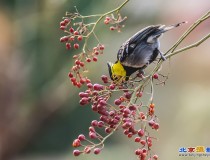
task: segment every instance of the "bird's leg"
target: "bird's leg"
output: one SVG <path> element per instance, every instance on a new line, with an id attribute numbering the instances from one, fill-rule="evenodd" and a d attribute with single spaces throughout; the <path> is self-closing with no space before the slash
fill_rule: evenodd
<path id="1" fill-rule="evenodd" d="M 144 69 L 139 69 L 139 74 L 144 75 L 145 73 Z"/>
<path id="2" fill-rule="evenodd" d="M 165 61 L 166 59 L 162 52 L 159 50 L 158 51 L 160 55 L 162 60 Z"/>

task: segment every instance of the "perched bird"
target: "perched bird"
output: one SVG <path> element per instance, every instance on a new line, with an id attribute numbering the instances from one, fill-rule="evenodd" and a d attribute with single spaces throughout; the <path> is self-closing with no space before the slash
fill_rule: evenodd
<path id="1" fill-rule="evenodd" d="M 182 22 L 177 24 L 168 26 L 162 25 L 155 25 L 149 26 L 141 30 L 134 35 L 125 42 L 120 48 L 117 54 L 117 60 L 114 64 L 110 62 L 107 63 L 109 71 L 110 77 L 113 81 L 118 82 L 127 81 L 131 75 L 132 74 L 138 70 L 142 73 L 144 72 L 143 70 L 151 63 L 156 59 L 159 54 L 162 60 L 166 60 L 164 56 L 160 50 L 160 44 L 159 39 L 162 34 L 167 31 L 177 27 L 186 22 Z"/>

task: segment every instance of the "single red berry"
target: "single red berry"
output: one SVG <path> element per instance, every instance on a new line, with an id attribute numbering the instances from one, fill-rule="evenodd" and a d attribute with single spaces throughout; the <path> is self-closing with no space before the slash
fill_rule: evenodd
<path id="1" fill-rule="evenodd" d="M 96 52 L 94 51 L 98 51 L 98 47 L 93 47 L 93 51 Z"/>
<path id="2" fill-rule="evenodd" d="M 80 98 L 86 97 L 87 99 L 89 96 L 89 94 L 84 92 L 80 92 L 79 94 Z"/>
<path id="3" fill-rule="evenodd" d="M 73 147 L 79 147 L 81 145 L 81 141 L 79 139 L 75 139 L 72 144 Z"/>
<path id="4" fill-rule="evenodd" d="M 152 147 L 152 142 L 149 142 L 147 143 L 148 147 Z"/>
<path id="5" fill-rule="evenodd" d="M 90 58 L 86 58 L 86 62 L 91 62 L 91 59 Z"/>
<path id="6" fill-rule="evenodd" d="M 125 108 L 124 111 L 125 114 L 130 114 L 130 110 L 127 108 Z"/>
<path id="7" fill-rule="evenodd" d="M 66 49 L 69 50 L 71 49 L 71 44 L 70 43 L 66 43 Z"/>
<path id="8" fill-rule="evenodd" d="M 60 38 L 60 42 L 67 42 L 68 41 L 68 37 L 66 36 Z"/>
<path id="9" fill-rule="evenodd" d="M 142 150 L 141 149 L 137 149 L 135 152 L 136 155 L 141 155 L 142 154 Z"/>
<path id="10" fill-rule="evenodd" d="M 115 105 L 120 105 L 122 103 L 120 99 L 117 99 L 114 101 Z"/>
<path id="11" fill-rule="evenodd" d="M 94 52 L 95 55 L 99 55 L 99 52 L 97 51 Z"/>
<path id="12" fill-rule="evenodd" d="M 90 147 L 86 146 L 84 149 L 84 153 L 89 154 L 91 151 Z"/>
<path id="13" fill-rule="evenodd" d="M 150 127 L 153 127 L 155 123 L 153 119 L 151 119 L 148 123 Z"/>
<path id="14" fill-rule="evenodd" d="M 94 84 L 93 86 L 94 90 L 98 91 L 103 89 L 103 86 L 99 84 Z"/>
<path id="15" fill-rule="evenodd" d="M 70 80 L 72 81 L 70 82 L 76 82 L 76 78 L 74 77 L 73 76 Z"/>
<path id="16" fill-rule="evenodd" d="M 70 20 L 66 18 L 65 20 L 64 18 L 64 21 L 66 24 L 70 22 Z"/>
<path id="17" fill-rule="evenodd" d="M 125 98 L 130 99 L 132 95 L 132 94 L 128 92 L 125 92 L 124 94 Z"/>
<path id="18" fill-rule="evenodd" d="M 78 138 L 80 141 L 84 141 L 86 139 L 84 135 L 82 134 L 81 133 L 78 137 Z"/>
<path id="19" fill-rule="evenodd" d="M 69 30 L 71 33 L 74 33 L 74 28 L 71 27 Z"/>
<path id="20" fill-rule="evenodd" d="M 72 36 L 68 39 L 71 41 L 74 41 L 74 36 Z"/>
<path id="21" fill-rule="evenodd" d="M 102 50 L 106 49 L 105 48 L 105 46 L 104 45 L 100 45 L 99 49 Z"/>
<path id="22" fill-rule="evenodd" d="M 156 72 L 153 76 L 154 79 L 158 79 L 159 76 Z"/>
<path id="23" fill-rule="evenodd" d="M 103 121 L 99 121 L 98 124 L 99 129 L 100 128 L 104 126 L 104 122 Z"/>
<path id="24" fill-rule="evenodd" d="M 73 75 L 70 71 L 68 75 L 70 77 L 68 78 L 73 78 Z"/>
<path id="25" fill-rule="evenodd" d="M 93 120 L 91 123 L 91 126 L 96 127 L 98 126 L 98 121 L 97 120 Z"/>
<path id="26" fill-rule="evenodd" d="M 79 32 L 78 31 L 74 31 L 74 35 L 79 35 Z"/>
<path id="27" fill-rule="evenodd" d="M 143 145 L 147 144 L 146 143 L 146 141 L 144 140 L 140 140 L 140 143 Z"/>
<path id="28" fill-rule="evenodd" d="M 101 149 L 97 148 L 94 149 L 94 154 L 99 154 L 101 151 Z"/>
<path id="29" fill-rule="evenodd" d="M 137 95 L 138 97 L 142 97 L 143 93 L 144 92 L 138 92 Z"/>
<path id="30" fill-rule="evenodd" d="M 105 19 L 108 21 L 112 20 L 111 19 L 108 15 Z"/>
<path id="31" fill-rule="evenodd" d="M 66 25 L 65 21 L 61 21 L 60 24 L 60 26 L 65 26 Z"/>
<path id="32" fill-rule="evenodd" d="M 80 35 L 80 36 L 77 37 L 77 40 L 80 41 L 84 38 Z"/>
<path id="33" fill-rule="evenodd" d="M 108 127 L 107 128 L 106 126 L 105 131 L 107 134 L 111 133 L 112 129 Z"/>
<path id="34" fill-rule="evenodd" d="M 106 75 L 102 75 L 101 78 L 104 82 L 108 81 L 108 77 Z"/>
<path id="35" fill-rule="evenodd" d="M 62 30 L 65 30 L 66 28 L 66 26 L 60 26 L 61 31 Z"/>
<path id="36" fill-rule="evenodd" d="M 77 86 L 79 89 L 82 85 L 80 82 L 77 82 Z"/>
<path id="37" fill-rule="evenodd" d="M 85 82 L 84 78 L 81 78 L 80 81 L 81 84 L 84 84 Z"/>
<path id="38" fill-rule="evenodd" d="M 80 61 L 79 60 L 75 60 L 75 63 L 76 65 L 80 65 Z"/>
<path id="39" fill-rule="evenodd" d="M 91 132 L 95 132 L 95 131 L 94 127 L 89 127 L 89 131 Z"/>
<path id="40" fill-rule="evenodd" d="M 133 134 L 131 133 L 132 132 L 128 133 L 127 137 L 130 138 L 132 138 Z"/>
<path id="41" fill-rule="evenodd" d="M 75 49 L 78 49 L 79 48 L 79 44 L 77 43 L 75 43 L 74 46 Z"/>
<path id="42" fill-rule="evenodd" d="M 86 78 L 86 83 L 91 83 L 91 80 Z"/>
<path id="43" fill-rule="evenodd" d="M 87 87 L 89 88 L 93 88 L 93 85 L 91 83 L 87 83 Z"/>
<path id="44" fill-rule="evenodd" d="M 144 130 L 142 129 L 141 129 L 139 131 L 138 129 L 138 134 L 141 138 L 144 134 Z"/>
<path id="45" fill-rule="evenodd" d="M 85 63 L 84 65 L 84 62 L 80 62 L 80 66 L 83 67 L 84 67 Z"/>
<path id="46" fill-rule="evenodd" d="M 135 142 L 140 142 L 141 140 L 141 138 L 140 137 L 136 137 L 135 140 Z"/>
<path id="47" fill-rule="evenodd" d="M 115 28 L 116 27 L 112 26 L 110 28 L 111 31 L 115 30 Z"/>
<path id="48" fill-rule="evenodd" d="M 156 160 L 158 159 L 158 155 L 153 155 L 153 159 Z"/>
<path id="49" fill-rule="evenodd" d="M 73 153 L 74 156 L 79 156 L 81 152 L 78 150 L 74 150 Z"/>
<path id="50" fill-rule="evenodd" d="M 157 123 L 156 122 L 153 126 L 154 129 L 157 130 L 159 129 L 159 124 Z"/>
<path id="51" fill-rule="evenodd" d="M 97 136 L 95 132 L 89 132 L 89 136 L 92 140 L 93 139 L 97 138 Z"/>
<path id="52" fill-rule="evenodd" d="M 104 24 L 107 24 L 105 25 L 109 24 L 109 21 L 108 20 L 104 20 Z"/>
<path id="53" fill-rule="evenodd" d="M 115 85 L 113 84 L 112 83 L 109 87 L 109 89 L 114 90 L 115 89 Z"/>
<path id="54" fill-rule="evenodd" d="M 93 61 L 97 62 L 96 61 L 99 59 L 97 57 L 93 57 Z"/>

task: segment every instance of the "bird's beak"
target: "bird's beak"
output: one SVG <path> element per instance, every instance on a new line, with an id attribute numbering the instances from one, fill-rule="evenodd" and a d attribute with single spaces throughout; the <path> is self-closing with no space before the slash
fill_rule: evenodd
<path id="1" fill-rule="evenodd" d="M 112 75 L 112 69 L 113 63 L 109 62 L 107 62 L 108 69 L 109 73 L 111 79 L 113 80 Z"/>

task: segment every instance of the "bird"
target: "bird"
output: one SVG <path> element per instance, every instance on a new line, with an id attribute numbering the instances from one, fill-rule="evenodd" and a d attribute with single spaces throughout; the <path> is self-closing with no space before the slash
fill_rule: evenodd
<path id="1" fill-rule="evenodd" d="M 163 54 L 160 50 L 160 43 L 159 38 L 160 38 L 162 34 L 187 22 L 182 22 L 176 24 L 167 26 L 165 25 L 152 25 L 142 29 L 135 34 L 124 43 L 121 46 L 117 53 L 117 59 L 115 63 L 109 62 L 107 62 L 109 74 L 111 79 L 112 80 L 117 83 L 119 83 L 124 82 L 129 80 L 129 78 L 134 72 L 139 71 L 140 74 L 144 73 L 144 69 L 156 59 L 159 54 L 160 58 L 164 61 L 166 60 L 165 56 Z"/>

